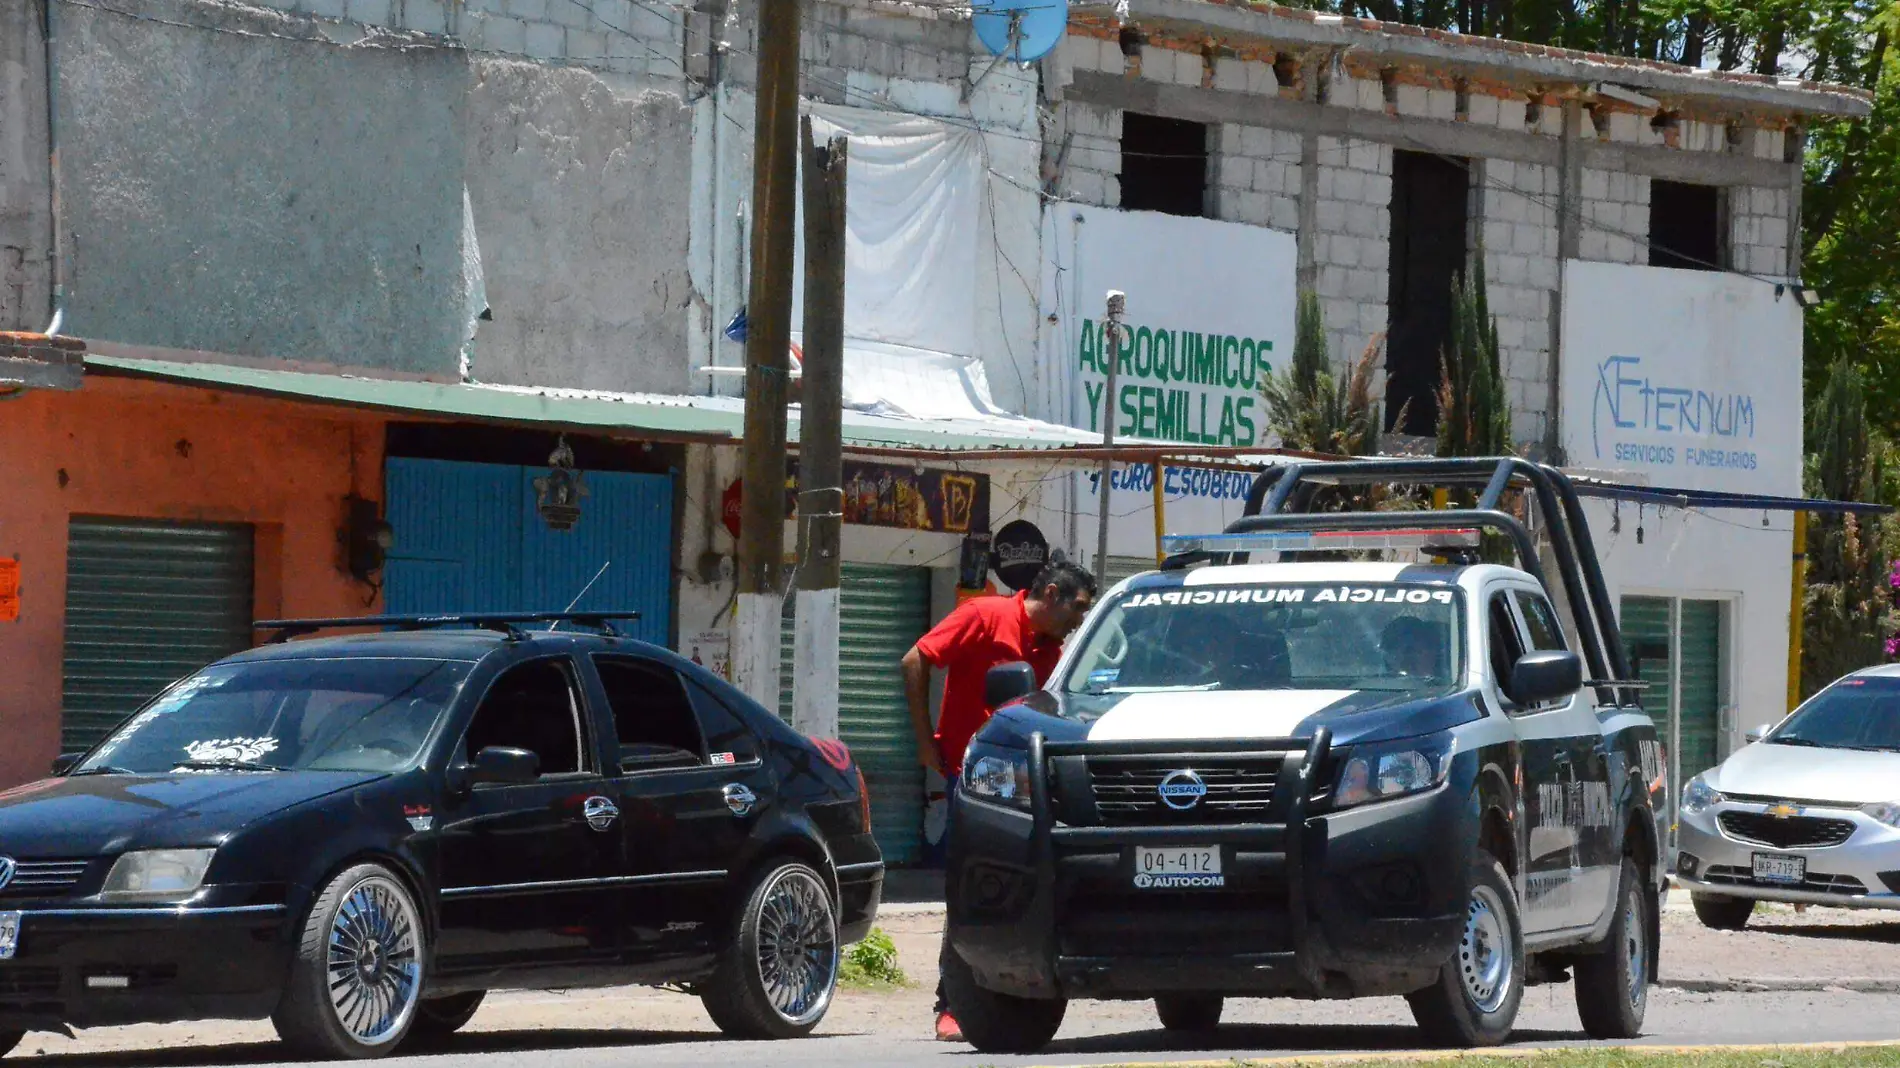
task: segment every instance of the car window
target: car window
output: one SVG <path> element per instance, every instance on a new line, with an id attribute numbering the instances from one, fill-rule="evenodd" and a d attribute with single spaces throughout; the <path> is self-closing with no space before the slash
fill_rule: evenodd
<path id="1" fill-rule="evenodd" d="M 659 663 L 632 657 L 600 656 L 593 658 L 612 712 L 618 743 L 618 760 L 623 773 L 658 766 L 698 765 L 705 761 L 706 749 L 694 710 L 678 673 Z"/>
<path id="2" fill-rule="evenodd" d="M 718 764 L 743 764 L 759 758 L 759 743 L 753 731 L 729 705 L 710 690 L 689 678 L 687 687 L 700 722 L 707 745 L 710 762 Z"/>
<path id="3" fill-rule="evenodd" d="M 1552 607 L 1542 594 L 1521 590 L 1515 594 L 1520 612 L 1529 634 L 1532 649 L 1540 651 L 1563 651 L 1567 649 L 1562 629 Z"/>
<path id="4" fill-rule="evenodd" d="M 531 661 L 511 668 L 498 677 L 484 697 L 463 739 L 463 760 L 493 746 L 524 749 L 537 755 L 542 777 L 593 770 L 588 735 L 572 664 L 565 657 Z"/>
<path id="5" fill-rule="evenodd" d="M 1788 746 L 1848 749 L 1885 752 L 1900 751 L 1900 678 L 1881 676 L 1856 676 L 1843 679 L 1824 689 L 1763 739 L 1766 743 Z"/>
<path id="6" fill-rule="evenodd" d="M 245 661 L 213 665 L 173 685 L 122 724 L 74 772 L 105 772 L 113 769 L 159 775 L 176 770 L 217 770 L 217 764 L 252 770 L 389 771 L 412 762 L 445 708 L 453 702 L 472 666 L 467 662 L 375 657 L 314 657 Z"/>
<path id="7" fill-rule="evenodd" d="M 1507 592 L 1500 591 L 1491 595 L 1488 603 L 1487 624 L 1489 653 L 1494 678 L 1501 694 L 1517 661 L 1524 653 L 1523 642 L 1512 610 Z"/>

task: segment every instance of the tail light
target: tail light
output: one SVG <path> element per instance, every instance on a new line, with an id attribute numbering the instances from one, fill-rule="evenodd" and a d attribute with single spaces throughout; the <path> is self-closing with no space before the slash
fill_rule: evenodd
<path id="1" fill-rule="evenodd" d="M 860 797 L 860 806 L 861 824 L 863 833 L 870 833 L 872 829 L 871 807 L 868 789 L 861 767 L 855 770 Z"/>

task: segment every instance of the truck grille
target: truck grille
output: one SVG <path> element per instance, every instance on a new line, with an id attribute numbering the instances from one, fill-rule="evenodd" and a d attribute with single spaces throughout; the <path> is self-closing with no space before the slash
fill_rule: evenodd
<path id="1" fill-rule="evenodd" d="M 1270 812 L 1282 764 L 1278 761 L 1219 762 L 1158 759 L 1089 759 L 1089 776 L 1100 821 L 1105 825 L 1136 825 L 1177 822 L 1228 823 L 1264 821 Z M 1205 785 L 1206 793 L 1196 805 L 1178 810 L 1163 803 L 1159 789 L 1163 780 L 1176 771 L 1192 770 Z"/>
<path id="2" fill-rule="evenodd" d="M 62 860 L 18 861 L 11 879 L 0 890 L 0 898 L 9 899 L 59 897 L 72 890 L 85 875 L 90 861 L 79 859 L 75 860 Z"/>
<path id="3" fill-rule="evenodd" d="M 1730 811 L 1719 815 L 1719 822 L 1724 832 L 1740 841 L 1785 849 L 1829 847 L 1844 843 L 1855 831 L 1855 824 L 1849 820 L 1806 816 L 1778 818 L 1766 814 Z"/>

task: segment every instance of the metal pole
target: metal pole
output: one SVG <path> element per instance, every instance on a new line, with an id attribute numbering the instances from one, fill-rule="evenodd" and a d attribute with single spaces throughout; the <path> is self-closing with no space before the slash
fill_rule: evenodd
<path id="1" fill-rule="evenodd" d="M 1164 456 L 1156 455 L 1153 460 L 1153 500 L 1155 547 L 1155 555 L 1157 567 L 1166 560 L 1162 540 L 1166 531 L 1164 510 L 1165 506 L 1164 486 L 1166 463 Z"/>
<path id="2" fill-rule="evenodd" d="M 805 245 L 804 342 L 798 487 L 798 562 L 792 725 L 807 736 L 838 737 L 842 490 L 842 359 L 844 327 L 847 142 L 838 135 L 822 146 L 814 144 L 810 117 L 802 120 L 803 190 Z"/>
<path id="3" fill-rule="evenodd" d="M 1113 447 L 1119 362 L 1119 344 L 1122 320 L 1125 310 L 1125 293 L 1111 289 L 1106 295 L 1105 333 L 1104 348 L 1108 359 L 1103 400 L 1103 448 L 1108 449 Z M 1097 586 L 1106 586 L 1108 555 L 1111 488 L 1113 459 L 1104 457 L 1098 483 L 1099 508 L 1097 546 L 1094 570 Z"/>
<path id="4" fill-rule="evenodd" d="M 1789 623 L 1787 685 L 1787 707 L 1790 712 L 1800 703 L 1803 647 L 1804 614 L 1808 512 L 1796 510 L 1793 514 L 1791 589 Z"/>
<path id="5" fill-rule="evenodd" d="M 755 108 L 752 243 L 748 283 L 744 436 L 744 484 L 738 564 L 733 667 L 738 688 L 769 708 L 777 706 L 783 553 L 784 497 L 791 285 L 793 274 L 800 28 L 799 0 L 761 0 L 758 18 L 757 95 Z"/>

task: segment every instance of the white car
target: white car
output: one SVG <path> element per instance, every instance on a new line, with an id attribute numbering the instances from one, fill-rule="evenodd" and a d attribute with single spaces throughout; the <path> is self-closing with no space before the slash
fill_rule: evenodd
<path id="1" fill-rule="evenodd" d="M 1740 930 L 1760 900 L 1858 908 L 1900 909 L 1900 664 L 1851 673 L 1815 695 L 1776 726 L 1749 733 L 1750 744 L 1685 786 L 1681 800 L 1677 881 L 1690 892 L 1698 916 L 1707 927 Z"/>

